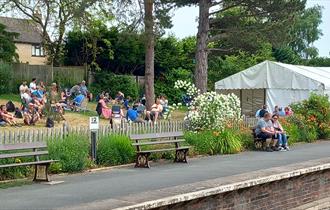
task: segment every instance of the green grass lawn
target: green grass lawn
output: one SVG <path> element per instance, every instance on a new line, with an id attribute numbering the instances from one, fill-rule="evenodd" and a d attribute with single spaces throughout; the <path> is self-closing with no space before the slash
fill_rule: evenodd
<path id="1" fill-rule="evenodd" d="M 66 111 L 65 116 L 67 123 L 72 126 L 72 125 L 77 126 L 87 126 L 89 122 L 89 117 L 93 116 L 97 116 L 96 109 L 97 102 L 89 102 L 87 107 L 88 111 L 82 112 L 84 111 L 78 112 Z M 19 94 L 2 94 L 4 95 L 0 95 L 0 105 L 4 104 L 4 105 L 9 101 L 13 101 L 16 107 L 20 107 L 21 103 Z M 175 110 L 172 114 L 171 120 L 176 121 L 180 121 L 184 119 L 185 114 L 187 111 L 187 107 L 182 107 L 178 110 Z M 45 127 L 45 119 L 43 119 L 37 123 L 37 125 L 32 127 L 24 126 L 20 129 L 32 129 L 36 127 Z M 103 119 L 101 117 L 100 122 L 102 124 L 109 124 L 109 120 Z M 55 127 L 60 127 L 62 126 L 62 122 L 58 123 L 55 123 Z M 23 120 L 21 119 L 17 119 L 19 123 L 23 124 Z M 3 128 L 0 129 L 16 129 L 11 127 L 10 127 L 7 127 Z"/>
<path id="2" fill-rule="evenodd" d="M 1 96 L 0 94 L 0 99 L 8 101 L 18 102 L 22 102 L 21 101 L 19 94 L 2 94 Z"/>

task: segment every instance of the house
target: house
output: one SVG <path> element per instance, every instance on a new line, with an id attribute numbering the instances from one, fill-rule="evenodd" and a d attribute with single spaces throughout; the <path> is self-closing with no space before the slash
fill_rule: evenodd
<path id="1" fill-rule="evenodd" d="M 220 93 L 226 94 L 233 93 L 239 97 L 241 101 L 242 114 L 249 116 L 254 116 L 255 112 L 262 107 L 263 104 L 268 105 L 270 111 L 273 111 L 274 106 L 284 107 L 294 102 L 298 102 L 308 98 L 311 92 L 330 96 L 330 67 L 313 67 L 309 66 L 293 65 L 270 61 L 265 61 L 243 71 L 228 77 L 215 83 L 215 90 Z"/>
<path id="2" fill-rule="evenodd" d="M 20 35 L 14 40 L 17 49 L 17 53 L 19 56 L 19 60 L 21 63 L 25 63 L 39 65 L 45 65 L 47 62 L 47 58 L 41 44 L 42 42 L 42 36 L 41 29 L 29 19 L 24 19 L 4 17 L 0 17 L 0 23 L 6 26 L 6 30 L 10 32 L 15 32 Z"/>

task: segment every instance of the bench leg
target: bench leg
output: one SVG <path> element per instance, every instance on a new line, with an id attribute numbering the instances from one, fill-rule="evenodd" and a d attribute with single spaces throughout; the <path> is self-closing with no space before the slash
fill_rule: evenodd
<path id="1" fill-rule="evenodd" d="M 263 150 L 264 148 L 264 146 L 263 141 L 256 140 L 254 141 L 254 145 L 256 149 L 257 150 Z"/>
<path id="2" fill-rule="evenodd" d="M 38 182 L 42 181 L 49 182 L 48 171 L 49 165 L 51 164 L 44 164 L 42 165 L 35 165 L 35 170 L 34 177 L 33 181 Z M 39 175 L 38 171 L 40 166 L 42 166 L 44 169 L 45 174 L 44 174 L 45 176 L 44 177 L 46 178 L 42 179 L 38 178 L 38 173 Z"/>
<path id="3" fill-rule="evenodd" d="M 138 168 L 150 168 L 149 162 L 148 161 L 150 154 L 151 153 L 138 153 L 136 156 L 136 162 L 135 167 Z"/>
<path id="4" fill-rule="evenodd" d="M 189 150 L 190 149 L 185 149 L 181 150 L 176 150 L 176 152 L 174 162 L 178 162 L 187 163 L 187 159 L 186 157 Z"/>

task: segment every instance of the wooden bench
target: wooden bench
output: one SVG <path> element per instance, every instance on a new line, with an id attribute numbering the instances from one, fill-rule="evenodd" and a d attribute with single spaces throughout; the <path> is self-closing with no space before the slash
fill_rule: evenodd
<path id="1" fill-rule="evenodd" d="M 266 142 L 262 139 L 257 137 L 256 133 L 255 132 L 255 128 L 250 129 L 252 130 L 252 135 L 254 139 L 254 145 L 256 150 L 263 150 L 264 148 L 264 142 Z M 288 140 L 290 136 L 289 135 L 285 135 L 287 136 L 287 140 Z"/>
<path id="2" fill-rule="evenodd" d="M 34 161 L 26 162 L 22 162 L 7 164 L 0 164 L 0 169 L 4 168 L 8 168 L 22 166 L 35 166 L 34 177 L 33 181 L 49 181 L 48 174 L 48 169 L 50 165 L 52 162 L 56 162 L 56 160 L 40 160 L 40 156 L 48 155 L 47 147 L 47 143 L 43 143 L 39 142 L 41 143 L 30 143 L 10 144 L 0 145 L 0 160 L 3 159 L 7 159 L 27 157 L 34 157 Z M 39 178 L 38 170 L 41 165 L 44 168 L 45 176 L 44 180 Z"/>
<path id="3" fill-rule="evenodd" d="M 184 135 L 183 132 L 167 132 L 165 133 L 160 133 L 140 134 L 130 135 L 130 139 L 135 142 L 131 144 L 136 148 L 136 162 L 135 167 L 150 168 L 149 163 L 149 157 L 151 153 L 159 153 L 169 151 L 175 151 L 175 158 L 174 162 L 180 162 L 187 163 L 187 159 L 186 157 L 189 150 L 188 146 L 183 147 L 179 144 L 186 141 L 183 138 Z M 142 150 L 141 146 L 152 145 L 158 145 L 161 144 L 165 144 L 170 146 L 168 148 L 148 150 Z M 169 145 L 173 145 L 172 147 Z"/>
<path id="4" fill-rule="evenodd" d="M 254 146 L 256 150 L 263 150 L 264 146 L 264 142 L 263 139 L 257 137 L 256 133 L 255 132 L 256 128 L 252 128 L 251 131 L 252 129 L 252 135 L 254 139 Z"/>

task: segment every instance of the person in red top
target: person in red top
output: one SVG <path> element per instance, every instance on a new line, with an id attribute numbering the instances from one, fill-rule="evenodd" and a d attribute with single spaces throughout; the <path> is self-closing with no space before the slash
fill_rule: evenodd
<path id="1" fill-rule="evenodd" d="M 104 99 L 104 95 L 102 94 L 98 97 L 100 98 L 98 103 L 100 104 L 101 112 L 104 118 L 106 119 L 110 119 L 112 114 L 112 112 L 111 108 L 108 107 Z"/>
<path id="2" fill-rule="evenodd" d="M 293 113 L 290 107 L 285 107 L 284 112 L 285 110 L 285 115 L 288 116 L 294 115 L 293 114 Z"/>

